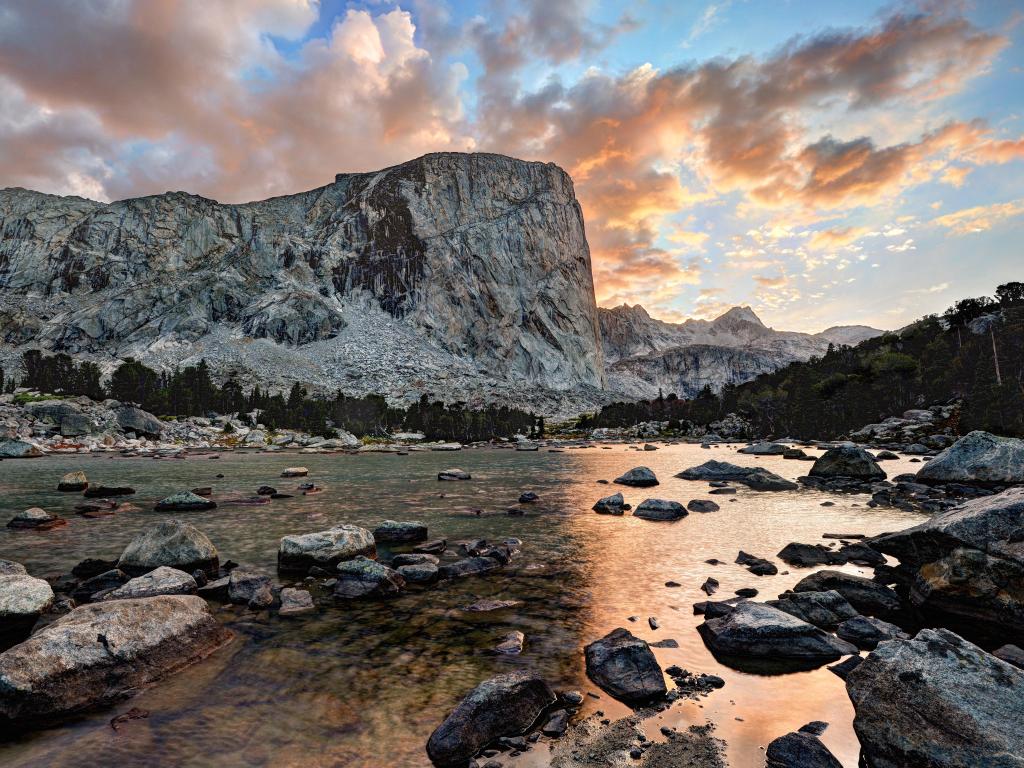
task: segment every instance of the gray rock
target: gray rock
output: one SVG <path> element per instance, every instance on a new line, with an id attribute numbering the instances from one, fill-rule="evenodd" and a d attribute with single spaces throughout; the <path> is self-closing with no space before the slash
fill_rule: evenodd
<path id="1" fill-rule="evenodd" d="M 198 511 L 216 508 L 217 504 L 212 499 L 206 498 L 190 491 L 186 491 L 173 494 L 157 502 L 153 509 L 158 512 L 181 511 Z"/>
<path id="2" fill-rule="evenodd" d="M 625 628 L 617 628 L 604 637 L 587 645 L 585 649 L 587 675 L 607 693 L 629 704 L 639 704 L 663 697 L 667 691 L 662 671 L 647 642 L 634 636 Z"/>
<path id="3" fill-rule="evenodd" d="M 79 584 L 72 593 L 73 598 L 78 604 L 100 600 L 107 593 L 127 583 L 131 579 L 128 574 L 117 568 L 113 568 L 88 578 Z"/>
<path id="4" fill-rule="evenodd" d="M 823 570 L 805 577 L 793 587 L 793 592 L 822 592 L 833 590 L 839 593 L 858 611 L 870 615 L 885 615 L 898 611 L 901 606 L 899 598 L 893 590 L 872 580 L 838 571 L 830 570 Z"/>
<path id="5" fill-rule="evenodd" d="M 300 477 L 307 477 L 309 472 L 308 468 L 299 466 L 294 467 L 288 467 L 281 472 L 281 477 L 285 478 Z"/>
<path id="6" fill-rule="evenodd" d="M 838 591 L 820 591 L 789 592 L 781 594 L 778 600 L 769 601 L 765 603 L 823 629 L 832 630 L 842 622 L 858 615 L 856 610 Z"/>
<path id="7" fill-rule="evenodd" d="M 703 513 L 715 512 L 720 510 L 720 506 L 713 501 L 707 500 L 694 499 L 688 502 L 686 509 L 692 512 Z"/>
<path id="8" fill-rule="evenodd" d="M 35 445 L 21 440 L 8 440 L 4 441 L 0 441 L 0 459 L 27 458 L 41 457 L 44 454 Z"/>
<path id="9" fill-rule="evenodd" d="M 187 522 L 171 519 L 153 525 L 136 536 L 123 551 L 118 562 L 118 568 L 130 574 L 140 575 L 162 566 L 169 566 L 190 573 L 198 568 L 209 574 L 215 574 L 219 565 L 219 556 L 216 548 L 207 536 Z"/>
<path id="10" fill-rule="evenodd" d="M 231 570 L 228 579 L 227 598 L 231 603 L 245 605 L 253 609 L 262 609 L 270 606 L 274 603 L 273 586 L 273 580 L 269 575 L 249 569 L 239 567 Z"/>
<path id="11" fill-rule="evenodd" d="M 658 485 L 659 483 L 653 471 L 646 467 L 640 466 L 632 469 L 615 479 L 613 483 L 634 487 L 650 487 Z"/>
<path id="12" fill-rule="evenodd" d="M 886 473 L 879 466 L 871 455 L 863 449 L 855 446 L 844 445 L 828 449 L 825 453 L 816 460 L 809 473 L 810 477 L 827 478 L 851 478 L 868 481 L 885 479 Z"/>
<path id="13" fill-rule="evenodd" d="M 8 528 L 17 529 L 48 530 L 66 525 L 67 521 L 60 517 L 37 507 L 33 507 L 19 513 L 6 524 Z"/>
<path id="14" fill-rule="evenodd" d="M 751 555 L 741 550 L 738 554 L 734 562 L 738 564 L 746 566 L 748 571 L 759 576 L 768 576 L 777 574 L 778 570 L 777 566 L 769 560 Z"/>
<path id="15" fill-rule="evenodd" d="M 133 432 L 140 436 L 157 439 L 165 428 L 163 424 L 156 416 L 136 407 L 124 405 L 115 409 L 115 415 L 121 429 L 126 432 Z"/>
<path id="16" fill-rule="evenodd" d="M 537 721 L 545 709 L 557 701 L 554 693 L 542 679 L 528 672 L 521 671 L 496 676 L 481 683 L 472 690 L 432 733 L 427 744 L 427 754 L 438 768 L 464 768 L 472 757 L 482 748 L 502 736 L 512 736 L 524 733 Z"/>
<path id="17" fill-rule="evenodd" d="M 440 562 L 437 556 L 427 553 L 414 553 L 404 553 L 395 555 L 391 562 L 392 567 L 397 568 L 402 566 L 432 564 L 436 565 Z"/>
<path id="18" fill-rule="evenodd" d="M 600 499 L 592 506 L 594 511 L 600 514 L 619 515 L 624 514 L 624 497 L 620 492 Z"/>
<path id="19" fill-rule="evenodd" d="M 474 556 L 439 566 L 438 575 L 440 579 L 460 578 L 475 575 L 499 568 L 503 565 L 498 559 L 480 556 Z"/>
<path id="20" fill-rule="evenodd" d="M 1024 669 L 1024 649 L 1012 644 L 1006 644 L 993 651 L 993 655 L 998 658 L 1019 668 Z"/>
<path id="21" fill-rule="evenodd" d="M 895 625 L 873 617 L 856 616 L 846 620 L 839 624 L 835 633 L 841 638 L 863 650 L 874 650 L 881 641 L 895 639 L 910 639 L 908 635 Z"/>
<path id="22" fill-rule="evenodd" d="M 373 530 L 373 536 L 376 543 L 392 544 L 415 543 L 426 541 L 428 537 L 428 526 L 420 521 L 401 521 L 385 520 Z"/>
<path id="23" fill-rule="evenodd" d="M 288 617 L 302 615 L 314 612 L 315 608 L 312 596 L 309 591 L 295 588 L 288 587 L 281 590 L 280 598 L 281 604 L 278 614 L 283 617 Z"/>
<path id="24" fill-rule="evenodd" d="M 911 640 L 884 641 L 846 678 L 846 688 L 856 711 L 854 726 L 865 760 L 875 768 L 901 768 L 905 766 L 927 766 L 931 768 L 1017 768 L 1024 763 L 1024 731 L 1019 727 L 1024 714 L 1024 672 L 987 653 L 945 629 L 923 629 Z"/>
<path id="25" fill-rule="evenodd" d="M 672 521 L 680 519 L 688 514 L 686 508 L 678 502 L 659 499 L 646 499 L 633 510 L 632 515 L 644 519 L 658 521 Z"/>
<path id="26" fill-rule="evenodd" d="M 776 474 L 762 469 L 749 473 L 743 479 L 736 481 L 743 483 L 753 490 L 760 491 L 784 491 L 795 490 L 799 487 L 797 483 L 787 480 Z"/>
<path id="27" fill-rule="evenodd" d="M 689 480 L 708 481 L 739 481 L 744 479 L 752 472 L 758 471 L 757 467 L 743 467 L 723 461 L 710 460 L 701 465 L 690 468 L 676 474 L 678 478 Z"/>
<path id="28" fill-rule="evenodd" d="M 787 734 L 770 742 L 766 751 L 766 768 L 844 768 L 841 764 L 815 734 L 800 731 Z"/>
<path id="29" fill-rule="evenodd" d="M 286 535 L 280 539 L 278 554 L 278 569 L 285 572 L 307 572 L 310 567 L 317 566 L 326 570 L 332 570 L 338 563 L 363 555 L 376 556 L 376 547 L 373 535 L 369 530 L 351 524 L 342 524 L 327 530 L 313 533 Z"/>
<path id="30" fill-rule="evenodd" d="M 416 584 L 430 584 L 436 582 L 439 578 L 439 565 L 428 562 L 414 564 L 402 565 L 397 568 L 397 572 L 406 582 Z"/>
<path id="31" fill-rule="evenodd" d="M 763 442 L 759 442 L 740 449 L 736 452 L 743 454 L 754 455 L 781 455 L 785 454 L 787 450 L 787 446 L 777 443 Z"/>
<path id="32" fill-rule="evenodd" d="M 41 614 L 53 605 L 55 597 L 52 589 L 46 581 L 28 575 L 20 564 L 7 561 L 1 561 L 6 564 L 0 572 L 0 649 L 4 649 L 25 639 Z"/>
<path id="33" fill-rule="evenodd" d="M 337 567 L 337 582 L 334 588 L 334 595 L 336 599 L 346 600 L 350 599 L 377 598 L 395 595 L 404 589 L 405 581 L 401 574 L 387 566 L 365 557 L 359 557 L 339 563 Z"/>
<path id="34" fill-rule="evenodd" d="M 104 593 L 100 596 L 100 600 L 111 600 L 145 598 L 160 595 L 177 595 L 194 594 L 199 586 L 190 574 L 177 569 L 161 565 L 148 573 L 130 580 L 122 585 Z"/>
<path id="35" fill-rule="evenodd" d="M 471 480 L 471 475 L 470 473 L 458 468 L 449 468 L 438 473 L 438 481 L 448 481 Z"/>
<path id="36" fill-rule="evenodd" d="M 513 631 L 505 636 L 499 644 L 494 649 L 496 653 L 503 655 L 517 655 L 521 653 L 523 649 L 525 641 L 525 635 L 519 631 Z"/>
<path id="37" fill-rule="evenodd" d="M 856 647 L 828 634 L 819 628 L 769 605 L 751 602 L 741 602 L 725 616 L 706 620 L 697 628 L 707 645 L 714 653 L 729 657 L 825 663 L 856 652 Z"/>
<path id="38" fill-rule="evenodd" d="M 886 450 L 882 450 L 877 452 L 874 456 L 876 462 L 881 461 L 898 460 L 899 456 L 895 453 L 891 451 Z"/>
<path id="39" fill-rule="evenodd" d="M 161 596 L 96 603 L 76 608 L 20 644 L 0 655 L 0 716 L 31 727 L 42 719 L 70 714 L 115 699 L 203 659 L 230 639 L 231 633 L 215 619 L 205 601 L 197 596 Z"/>
<path id="40" fill-rule="evenodd" d="M 9 575 L 27 574 L 26 568 L 21 564 L 10 560 L 0 559 L 0 576 Z"/>
<path id="41" fill-rule="evenodd" d="M 89 484 L 85 471 L 77 470 L 65 474 L 58 483 L 57 490 L 64 492 L 81 492 L 87 489 Z"/>
<path id="42" fill-rule="evenodd" d="M 981 431 L 972 431 L 936 456 L 919 470 L 916 476 L 918 482 L 932 484 L 938 483 L 1001 484 L 1024 483 L 1024 440 L 997 436 Z"/>

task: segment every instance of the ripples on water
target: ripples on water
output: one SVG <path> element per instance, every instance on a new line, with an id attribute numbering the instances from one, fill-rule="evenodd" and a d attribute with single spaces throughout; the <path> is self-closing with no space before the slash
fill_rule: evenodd
<path id="1" fill-rule="evenodd" d="M 851 727 L 853 712 L 841 680 L 825 669 L 779 676 L 746 675 L 718 664 L 701 642 L 691 604 L 707 598 L 698 586 L 711 574 L 722 583 L 714 599 L 726 599 L 737 588 L 754 586 L 770 600 L 810 571 L 792 568 L 774 577 L 756 577 L 732 562 L 739 548 L 771 559 L 789 541 L 818 542 L 823 532 L 875 533 L 907 527 L 922 516 L 897 510 L 867 508 L 865 496 L 838 496 L 812 491 L 765 493 L 739 487 L 736 496 L 707 496 L 707 484 L 676 479 L 674 473 L 712 458 L 766 467 L 790 479 L 806 472 L 810 464 L 680 444 L 642 453 L 620 446 L 534 453 L 487 449 L 442 453 L 338 455 L 226 454 L 177 460 L 83 456 L 0 462 L 0 521 L 32 505 L 67 516 L 70 525 L 50 532 L 0 531 L 0 557 L 20 561 L 37 577 L 63 574 L 84 557 L 115 558 L 138 531 L 164 516 L 150 511 L 153 502 L 174 491 L 211 484 L 217 494 L 252 493 L 264 483 L 285 491 L 299 482 L 278 477 L 284 467 L 302 463 L 323 494 L 179 515 L 204 530 L 226 559 L 274 571 L 278 537 L 349 522 L 371 527 L 385 518 L 427 521 L 431 536 L 449 539 L 518 537 L 525 541 L 521 555 L 502 571 L 407 593 L 389 602 L 324 606 L 317 615 L 288 620 L 233 607 L 214 609 L 238 639 L 214 657 L 128 700 L 60 727 L 0 745 L 0 766 L 427 766 L 424 742 L 446 713 L 480 679 L 524 666 L 540 670 L 555 688 L 598 691 L 584 676 L 581 647 L 620 625 L 651 642 L 673 637 L 680 648 L 654 650 L 660 663 L 725 677 L 726 687 L 697 702 L 679 703 L 651 723 L 651 729 L 714 721 L 733 768 L 761 768 L 767 742 L 816 718 L 832 723 L 822 739 L 846 767 L 857 765 L 858 746 Z M 71 512 L 79 496 L 52 491 L 63 472 L 84 468 L 92 483 L 133 485 L 139 510 L 90 521 Z M 596 499 L 617 490 L 634 506 L 648 496 L 670 499 L 714 498 L 723 509 L 668 524 L 590 512 Z M 596 484 L 641 463 L 654 469 L 662 484 L 654 489 L 634 489 Z M 458 608 L 485 597 L 522 600 L 518 608 L 489 613 L 465 613 Z M 519 658 L 489 652 L 512 629 L 526 633 L 526 647 Z M 522 490 L 535 490 L 542 498 L 521 517 L 507 515 Z M 437 471 L 457 465 L 473 473 L 469 482 L 438 483 Z M 601 707 L 612 718 L 628 711 L 602 694 L 601 700 L 586 699 L 584 714 Z M 109 719 L 135 705 L 151 715 L 111 730 Z M 510 764 L 517 766 L 543 766 L 545 750 L 541 745 Z M 902 459 L 883 464 L 890 476 L 916 468 Z M 648 616 L 658 617 L 659 630 L 648 629 Z M 705 565 L 714 556 L 729 565 Z"/>

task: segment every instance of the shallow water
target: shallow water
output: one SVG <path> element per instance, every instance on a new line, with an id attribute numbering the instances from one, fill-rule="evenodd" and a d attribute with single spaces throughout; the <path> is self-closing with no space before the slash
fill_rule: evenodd
<path id="1" fill-rule="evenodd" d="M 761 768 L 767 742 L 814 719 L 832 723 L 822 739 L 845 766 L 856 766 L 859 749 L 852 728 L 853 711 L 841 680 L 826 669 L 773 676 L 740 673 L 718 663 L 703 645 L 691 604 L 708 598 L 698 589 L 708 575 L 722 582 L 715 599 L 727 599 L 736 588 L 755 586 L 769 600 L 811 571 L 791 568 L 773 577 L 756 577 L 732 562 L 739 548 L 770 559 L 789 541 L 818 542 L 824 532 L 880 533 L 919 522 L 921 514 L 866 507 L 867 496 L 839 496 L 813 491 L 766 493 L 739 488 L 736 496 L 708 496 L 706 483 L 678 480 L 672 474 L 712 458 L 768 468 L 790 479 L 809 470 L 809 463 L 740 455 L 732 449 L 677 445 L 641 453 L 619 445 L 554 453 L 480 449 L 451 453 L 335 455 L 226 454 L 181 460 L 72 455 L 0 463 L 0 521 L 31 505 L 67 516 L 68 526 L 44 533 L 0 529 L 0 557 L 20 561 L 37 577 L 63 574 L 84 557 L 114 558 L 139 530 L 166 516 L 150 511 L 153 502 L 171 492 L 211 484 L 216 494 L 251 493 L 265 482 L 285 491 L 302 481 L 279 478 L 282 468 L 302 463 L 325 492 L 256 506 L 224 506 L 207 512 L 178 513 L 208 533 L 225 559 L 274 570 L 278 537 L 350 522 L 372 527 L 383 518 L 427 521 L 432 538 L 521 538 L 525 545 L 511 566 L 486 576 L 445 583 L 382 603 L 323 606 L 316 615 L 289 620 L 232 607 L 214 610 L 237 634 L 234 642 L 206 661 L 128 700 L 56 728 L 0 744 L 0 766 L 427 766 L 425 740 L 451 707 L 482 678 L 523 666 L 538 669 L 555 688 L 600 692 L 583 673 L 582 647 L 619 625 L 650 641 L 675 638 L 679 649 L 654 649 L 660 663 L 723 676 L 727 685 L 699 702 L 682 702 L 651 721 L 650 729 L 714 721 L 733 768 Z M 80 496 L 52 491 L 63 472 L 84 468 L 92 483 L 132 485 L 138 511 L 90 521 L 71 512 Z M 590 512 L 596 499 L 619 489 L 634 506 L 646 498 L 713 498 L 723 509 L 666 524 Z M 637 465 L 651 466 L 662 482 L 656 489 L 635 489 L 597 484 Z M 484 596 L 521 600 L 520 607 L 489 613 L 467 613 L 459 609 Z M 505 633 L 518 629 L 528 638 L 522 656 L 504 657 L 489 652 Z M 587 696 L 583 714 L 601 709 L 612 718 L 628 710 L 602 693 L 598 701 Z M 521 517 L 506 514 L 523 490 L 535 490 L 542 498 Z M 151 711 L 148 719 L 126 722 L 115 733 L 108 720 L 133 706 Z M 473 472 L 469 482 L 437 483 L 436 473 L 454 465 Z M 544 766 L 546 748 L 540 745 L 507 765 Z M 917 468 L 903 459 L 883 464 L 890 476 Z M 650 630 L 647 617 L 657 617 L 661 628 Z M 730 564 L 705 565 L 712 556 Z"/>

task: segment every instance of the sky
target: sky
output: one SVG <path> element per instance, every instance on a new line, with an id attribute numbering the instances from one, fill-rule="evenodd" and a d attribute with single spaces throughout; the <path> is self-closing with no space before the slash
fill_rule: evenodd
<path id="1" fill-rule="evenodd" d="M 605 2 L 574 0 L 348 2 L 320 0 L 0 0 L 0 184 L 108 201 L 178 189 L 236 203 L 315 188 L 342 172 L 377 170 L 432 151 L 486 151 L 557 163 L 571 174 L 585 217 L 599 305 L 640 304 L 664 320 L 715 316 L 734 304 L 748 304 L 772 327 L 813 332 L 838 323 L 896 328 L 965 296 L 991 294 L 997 284 L 1024 277 L 1024 0 L 921 0 L 913 2 L 754 0 Z"/>

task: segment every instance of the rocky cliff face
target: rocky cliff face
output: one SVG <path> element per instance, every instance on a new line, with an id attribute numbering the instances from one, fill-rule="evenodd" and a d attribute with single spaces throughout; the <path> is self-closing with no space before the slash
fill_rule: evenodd
<path id="1" fill-rule="evenodd" d="M 589 251 L 571 179 L 557 166 L 492 155 L 433 154 L 375 173 L 338 175 L 333 183 L 309 192 L 233 206 L 179 192 L 106 204 L 15 189 L 0 190 L 0 340 L 9 358 L 29 346 L 97 359 L 111 366 L 128 355 L 162 367 L 207 360 L 216 370 L 237 372 L 244 382 L 286 386 L 295 381 L 356 394 L 379 392 L 397 400 L 413 399 L 426 391 L 450 400 L 501 401 L 546 407 L 569 400 L 582 406 L 600 400 L 604 376 Z"/>

